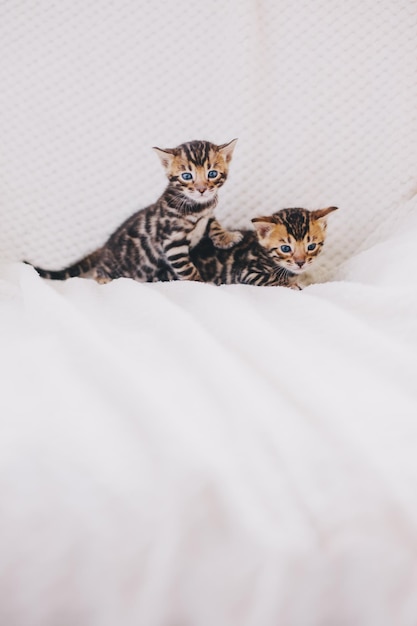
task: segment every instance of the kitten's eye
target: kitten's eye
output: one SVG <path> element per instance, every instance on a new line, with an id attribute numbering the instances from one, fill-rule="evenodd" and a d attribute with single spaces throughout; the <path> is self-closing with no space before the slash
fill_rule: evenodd
<path id="1" fill-rule="evenodd" d="M 287 245 L 282 245 L 281 247 L 281 251 L 285 253 L 287 253 L 291 252 L 291 246 Z"/>
<path id="2" fill-rule="evenodd" d="M 185 172 L 181 174 L 182 179 L 187 181 L 192 180 L 192 174 L 189 172 Z"/>
<path id="3" fill-rule="evenodd" d="M 218 176 L 218 172 L 215 170 L 210 170 L 208 173 L 208 177 L 209 179 L 213 179 L 217 177 Z"/>
<path id="4" fill-rule="evenodd" d="M 307 248 L 309 250 L 307 251 L 312 251 L 316 248 L 317 244 L 316 243 L 312 243 L 310 244 L 309 244 Z"/>

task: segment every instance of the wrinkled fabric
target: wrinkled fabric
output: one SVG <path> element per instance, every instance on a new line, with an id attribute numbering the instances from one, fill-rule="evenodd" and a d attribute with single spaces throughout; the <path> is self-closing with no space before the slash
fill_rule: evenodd
<path id="1" fill-rule="evenodd" d="M 417 622 L 417 579 L 415 547 L 417 543 L 417 290 L 415 285 L 417 220 L 413 211 L 388 239 L 351 258 L 333 282 L 311 285 L 299 293 L 290 289 L 211 285 L 187 282 L 140 284 L 123 278 L 103 286 L 77 277 L 61 284 L 41 280 L 30 266 L 3 263 L 0 276 L 1 353 L 0 438 L 0 611 L 2 622 L 25 626 L 144 624 L 151 626 L 299 626 L 348 625 L 409 626 Z"/>

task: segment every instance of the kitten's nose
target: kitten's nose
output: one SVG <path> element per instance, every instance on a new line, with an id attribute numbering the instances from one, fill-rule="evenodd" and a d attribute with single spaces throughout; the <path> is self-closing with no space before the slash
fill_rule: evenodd
<path id="1" fill-rule="evenodd" d="M 206 191 L 207 187 L 204 185 L 196 185 L 196 190 L 200 192 L 202 194 Z"/>
<path id="2" fill-rule="evenodd" d="M 303 260 L 298 260 L 296 261 L 295 261 L 297 265 L 298 265 L 301 269 L 304 264 L 306 262 Z"/>

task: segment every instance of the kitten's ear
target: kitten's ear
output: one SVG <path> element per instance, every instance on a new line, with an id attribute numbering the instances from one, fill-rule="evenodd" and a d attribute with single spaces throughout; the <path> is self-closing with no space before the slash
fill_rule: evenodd
<path id="1" fill-rule="evenodd" d="M 327 216 L 330 213 L 336 210 L 338 210 L 338 207 L 332 206 L 327 208 L 316 210 L 311 211 L 311 219 L 314 220 L 320 220 Z"/>
<path id="2" fill-rule="evenodd" d="M 276 224 L 271 216 L 264 216 L 262 217 L 256 217 L 251 220 L 258 234 L 259 238 L 264 239 L 274 228 Z"/>
<path id="3" fill-rule="evenodd" d="M 172 162 L 174 158 L 175 154 L 174 155 L 174 150 L 170 149 L 161 149 L 157 147 L 153 147 L 153 149 L 159 158 L 163 167 L 166 169 L 168 169 Z"/>
<path id="4" fill-rule="evenodd" d="M 218 149 L 225 159 L 226 163 L 230 163 L 233 153 L 234 149 L 238 139 L 236 138 L 231 141 L 231 142 L 218 146 Z"/>

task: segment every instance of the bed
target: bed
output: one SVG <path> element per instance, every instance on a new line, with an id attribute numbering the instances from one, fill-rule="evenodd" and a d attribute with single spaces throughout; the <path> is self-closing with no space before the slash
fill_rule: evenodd
<path id="1" fill-rule="evenodd" d="M 361 3 L 259 2 L 199 3 L 193 13 L 188 3 L 72 2 L 12 3 L 0 7 L 2 101 L 0 166 L 1 248 L 0 281 L 1 350 L 0 439 L 0 622 L 12 626 L 371 626 L 414 626 L 417 622 L 417 255 L 415 26 L 417 11 L 414 1 Z M 177 282 L 142 284 L 123 278 L 103 286 L 78 277 L 61 283 L 42 280 L 23 258 L 48 267 L 62 266 L 94 248 L 131 212 L 153 201 L 165 184 L 150 146 L 169 147 L 198 136 L 220 142 L 240 136 L 229 179 L 221 193 L 218 218 L 231 227 L 248 226 L 253 215 L 289 206 L 316 208 L 336 203 L 340 210 L 329 218 L 328 237 L 322 259 L 302 290 Z M 198 75 L 199 60 L 209 49 L 205 73 Z M 188 76 L 204 81 L 204 89 L 193 89 Z"/>

